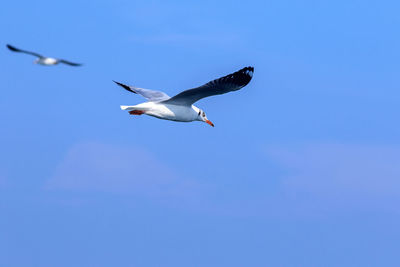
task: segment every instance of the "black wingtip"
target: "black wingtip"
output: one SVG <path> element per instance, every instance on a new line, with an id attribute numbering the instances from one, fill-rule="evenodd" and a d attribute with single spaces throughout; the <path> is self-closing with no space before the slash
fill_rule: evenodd
<path id="1" fill-rule="evenodd" d="M 248 74 L 246 73 L 250 74 L 251 72 L 251 76 L 254 72 L 254 67 L 250 66 L 249 66 L 247 67 L 246 67 L 240 70 L 239 72 L 242 72 Z"/>
<path id="2" fill-rule="evenodd" d="M 121 86 L 125 88 L 127 86 L 114 80 L 112 80 L 113 82 L 120 86 Z"/>
<path id="3" fill-rule="evenodd" d="M 248 84 L 251 80 L 253 76 L 254 71 L 254 67 L 250 66 L 243 68 L 236 72 L 230 75 L 226 76 L 229 79 L 234 83 L 242 87 Z"/>
<path id="4" fill-rule="evenodd" d="M 17 51 L 19 50 L 14 47 L 8 44 L 5 46 L 12 51 Z"/>
<path id="5" fill-rule="evenodd" d="M 126 90 L 128 91 L 136 94 L 136 92 L 135 92 L 131 89 L 130 88 L 128 85 L 123 84 L 116 81 L 112 80 L 113 82 L 122 87 Z"/>
<path id="6" fill-rule="evenodd" d="M 248 76 L 252 77 L 254 73 L 254 67 L 250 66 L 249 66 L 245 68 L 244 69 L 245 74 L 250 75 Z"/>

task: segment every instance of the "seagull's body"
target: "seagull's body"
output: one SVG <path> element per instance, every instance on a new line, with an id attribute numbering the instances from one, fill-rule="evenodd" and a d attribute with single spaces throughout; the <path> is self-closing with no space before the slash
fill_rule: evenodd
<path id="1" fill-rule="evenodd" d="M 38 64 L 47 66 L 54 65 L 58 64 L 58 63 L 57 59 L 48 57 L 41 57 L 43 58 L 39 58 L 35 60 L 35 63 Z"/>
<path id="2" fill-rule="evenodd" d="M 15 47 L 8 44 L 7 43 L 7 48 L 14 52 L 18 52 L 28 54 L 34 56 L 38 58 L 33 62 L 36 64 L 38 64 L 46 66 L 56 65 L 60 63 L 63 63 L 72 66 L 81 66 L 82 64 L 70 62 L 62 59 L 58 59 L 50 57 L 46 57 L 41 55 L 37 53 L 19 49 Z"/>
<path id="3" fill-rule="evenodd" d="M 184 122 L 188 122 L 195 121 L 198 116 L 200 109 L 193 105 L 189 106 L 176 105 L 170 104 L 165 104 L 157 102 L 153 102 L 149 101 L 150 102 L 146 102 L 133 106 L 121 106 L 121 109 L 129 111 L 133 115 L 139 115 L 144 114 L 155 117 L 160 119 L 176 121 Z"/>
<path id="4" fill-rule="evenodd" d="M 254 71 L 254 67 L 246 67 L 236 72 L 210 82 L 202 86 L 184 91 L 171 98 L 166 94 L 162 92 L 130 86 L 118 82 L 114 82 L 129 91 L 141 95 L 149 101 L 133 106 L 121 106 L 121 109 L 128 111 L 132 115 L 140 115 L 144 114 L 166 120 L 185 122 L 198 121 L 203 121 L 214 127 L 212 122 L 208 120 L 203 110 L 193 105 L 197 101 L 203 98 L 214 95 L 222 94 L 233 91 L 239 90 L 250 82 Z"/>

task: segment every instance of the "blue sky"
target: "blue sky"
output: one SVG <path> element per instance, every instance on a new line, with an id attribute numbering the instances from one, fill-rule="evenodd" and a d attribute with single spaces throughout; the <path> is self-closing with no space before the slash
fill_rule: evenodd
<path id="1" fill-rule="evenodd" d="M 398 124 L 400 41 L 398 31 L 400 24 L 399 3 L 395 1 L 197 1 L 44 1 L 4 2 L 0 11 L 2 94 L 0 98 L 1 127 L 0 180 L 0 266 L 343 266 L 397 266 L 400 237 L 400 161 L 400 128 Z M 234 93 L 201 100 L 197 104 L 214 124 L 215 129 L 202 122 L 176 123 L 145 116 L 132 117 L 119 109 L 119 105 L 140 103 L 143 99 L 116 86 L 112 80 L 151 89 L 161 90 L 171 95 L 235 71 L 247 65 L 255 66 L 254 78 L 247 87 Z M 67 66 L 43 67 L 32 64 L 34 57 L 10 52 L 4 47 L 7 42 L 17 47 L 86 64 L 78 69 Z"/>

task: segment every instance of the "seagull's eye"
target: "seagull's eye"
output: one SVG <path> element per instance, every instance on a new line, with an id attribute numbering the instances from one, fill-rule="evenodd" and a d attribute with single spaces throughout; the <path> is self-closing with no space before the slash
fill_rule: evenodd
<path id="1" fill-rule="evenodd" d="M 205 113 L 203 111 L 202 116 L 205 117 Z"/>
<path id="2" fill-rule="evenodd" d="M 201 113 L 201 111 L 199 111 L 198 114 L 199 116 Z"/>

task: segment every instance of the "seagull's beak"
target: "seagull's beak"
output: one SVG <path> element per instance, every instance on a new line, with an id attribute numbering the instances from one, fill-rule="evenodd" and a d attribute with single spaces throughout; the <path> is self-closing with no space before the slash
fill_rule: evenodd
<path id="1" fill-rule="evenodd" d="M 214 125 L 211 121 L 207 119 L 205 122 L 211 126 L 214 127 Z"/>

